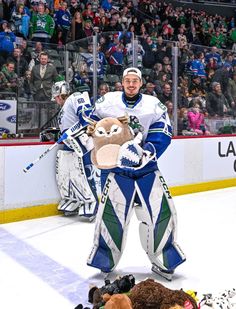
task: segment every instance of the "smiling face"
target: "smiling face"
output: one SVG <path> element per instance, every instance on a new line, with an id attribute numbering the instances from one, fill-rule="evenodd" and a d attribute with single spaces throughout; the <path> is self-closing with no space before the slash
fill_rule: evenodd
<path id="1" fill-rule="evenodd" d="M 125 94 L 129 97 L 134 97 L 139 91 L 142 86 L 142 82 L 138 76 L 134 74 L 129 74 L 125 76 L 122 81 L 122 85 L 124 89 Z"/>

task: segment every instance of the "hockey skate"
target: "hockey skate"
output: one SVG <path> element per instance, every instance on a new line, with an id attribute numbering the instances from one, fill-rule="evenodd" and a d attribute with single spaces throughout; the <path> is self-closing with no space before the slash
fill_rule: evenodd
<path id="1" fill-rule="evenodd" d="M 169 281 L 173 280 L 172 279 L 172 275 L 173 277 L 174 272 L 173 270 L 167 271 L 168 270 L 164 270 L 155 264 L 153 262 L 152 267 L 151 271 L 152 270 L 155 273 Z"/>

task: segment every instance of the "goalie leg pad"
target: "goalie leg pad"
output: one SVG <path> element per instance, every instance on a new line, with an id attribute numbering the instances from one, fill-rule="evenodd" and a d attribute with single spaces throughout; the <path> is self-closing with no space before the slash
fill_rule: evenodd
<path id="1" fill-rule="evenodd" d="M 185 257 L 182 251 L 176 243 L 176 233 L 177 219 L 175 207 L 167 185 L 166 184 L 163 177 L 159 171 L 155 171 L 137 180 L 135 184 L 139 198 L 141 202 L 141 206 L 136 206 L 135 209 L 138 220 L 141 221 L 139 229 L 141 243 L 151 262 L 164 271 L 173 271 L 177 266 L 185 261 Z"/>
<path id="2" fill-rule="evenodd" d="M 64 211 L 74 211 L 78 208 L 83 204 L 88 203 L 94 203 L 98 204 L 96 195 L 95 190 L 92 190 L 85 171 L 84 166 L 83 159 L 77 156 L 75 152 L 59 150 L 57 153 L 56 174 L 56 178 L 61 197 L 63 202 L 59 203 L 58 209 Z M 98 209 L 94 208 L 93 214 Z M 63 201 L 69 201 L 66 203 Z"/>
<path id="3" fill-rule="evenodd" d="M 117 265 L 123 252 L 125 246 L 130 218 L 132 214 L 135 194 L 134 181 L 131 179 L 110 173 L 107 178 L 104 186 L 96 218 L 94 241 L 94 245 L 87 262 L 89 266 L 95 267 L 100 269 L 104 272 L 111 272 Z"/>

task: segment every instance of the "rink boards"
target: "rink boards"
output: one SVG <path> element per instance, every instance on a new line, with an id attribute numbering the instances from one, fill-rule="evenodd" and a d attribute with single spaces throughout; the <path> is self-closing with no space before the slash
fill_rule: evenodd
<path id="1" fill-rule="evenodd" d="M 23 173 L 23 168 L 32 162 L 48 148 L 50 144 L 35 143 L 33 144 L 6 144 L 0 144 L 0 223 L 10 222 L 53 215 L 57 214 L 57 204 L 60 198 L 55 179 L 55 159 L 58 148 L 53 150 L 27 173 Z M 174 138 L 168 149 L 159 160 L 159 167 L 169 186 L 173 195 L 178 195 L 233 186 L 236 186 L 236 136 L 231 136 L 194 138 Z"/>

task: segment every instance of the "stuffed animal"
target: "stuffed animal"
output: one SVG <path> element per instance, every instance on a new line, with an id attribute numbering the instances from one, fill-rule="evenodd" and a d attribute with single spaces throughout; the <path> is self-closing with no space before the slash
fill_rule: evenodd
<path id="1" fill-rule="evenodd" d="M 172 290 L 165 287 L 161 284 L 157 282 L 152 279 L 149 279 L 142 281 L 134 286 L 131 291 L 129 295 L 132 303 L 133 309 L 144 309 L 142 308 L 155 309 L 157 308 L 162 309 L 198 309 L 197 303 L 190 295 L 186 293 L 182 290 Z"/>
<path id="2" fill-rule="evenodd" d="M 130 298 L 125 294 L 114 294 L 112 295 L 106 294 L 103 295 L 103 299 L 105 302 L 104 309 L 132 309 L 132 306 Z"/>
<path id="3" fill-rule="evenodd" d="M 90 124 L 87 129 L 87 134 L 93 138 L 94 148 L 91 153 L 91 158 L 92 162 L 96 167 L 104 169 L 108 169 L 113 168 L 117 166 L 118 157 L 121 145 L 125 143 L 134 139 L 134 135 L 131 130 L 128 123 L 130 117 L 126 116 L 115 118 L 109 117 L 105 118 L 97 122 L 93 120 L 89 119 L 88 120 Z"/>
<path id="4" fill-rule="evenodd" d="M 234 288 L 232 289 L 226 290 L 222 292 L 215 295 L 208 293 L 210 294 L 205 294 L 202 296 L 204 296 L 202 300 L 200 301 L 199 306 L 202 309 L 236 309 L 236 289 Z"/>
<path id="5" fill-rule="evenodd" d="M 109 281 L 111 280 L 105 280 L 105 285 L 100 288 L 99 288 L 95 286 L 91 287 L 88 294 L 88 301 L 93 304 L 93 309 L 97 309 L 105 305 L 105 304 L 108 299 L 108 296 L 105 297 L 106 301 L 105 301 L 103 297 L 103 295 L 116 295 L 129 292 L 134 286 L 135 284 L 135 280 L 134 276 L 130 274 L 131 275 L 126 275 L 122 277 L 118 277 L 115 281 L 111 282 Z"/>

